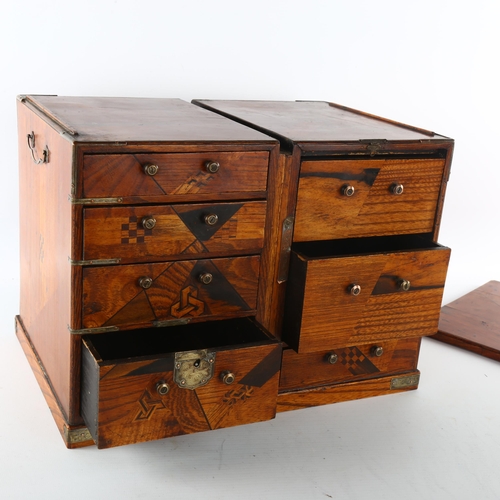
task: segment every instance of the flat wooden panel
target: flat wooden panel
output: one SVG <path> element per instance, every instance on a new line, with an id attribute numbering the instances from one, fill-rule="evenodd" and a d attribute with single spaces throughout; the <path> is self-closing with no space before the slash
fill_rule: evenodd
<path id="1" fill-rule="evenodd" d="M 157 320 L 174 320 L 178 319 L 195 320 L 224 317 L 245 316 L 254 314 L 256 307 L 260 259 L 259 255 L 226 259 L 178 261 L 167 263 L 96 267 L 85 268 L 83 272 L 83 327 L 148 325 Z M 199 280 L 199 276 L 204 273 L 209 273 L 213 276 L 211 284 L 204 285 Z M 152 278 L 152 285 L 147 289 L 142 288 L 138 280 L 144 277 Z"/>
<path id="2" fill-rule="evenodd" d="M 387 339 L 431 335 L 436 332 L 442 296 L 450 253 L 449 249 L 442 247 L 435 250 L 427 250 L 320 259 L 306 261 L 296 258 L 291 272 L 301 275 L 306 271 L 305 278 L 296 283 L 292 281 L 296 288 L 288 291 L 290 297 L 285 317 L 290 317 L 284 331 L 286 342 L 300 352 L 309 352 Z M 410 291 L 403 291 L 398 288 L 399 279 L 409 280 L 412 285 Z M 351 284 L 361 285 L 361 293 L 357 296 L 350 295 L 348 289 Z M 297 316 L 297 302 L 303 298 L 302 317 Z"/>
<path id="3" fill-rule="evenodd" d="M 168 195 L 196 195 L 211 194 L 217 197 L 225 193 L 242 192 L 266 192 L 269 157 L 269 151 L 244 152 L 213 152 L 159 154 L 85 155 L 83 175 L 83 193 L 85 198 Z M 221 165 L 217 173 L 209 173 L 205 166 L 207 161 L 216 161 Z M 158 166 L 158 171 L 153 177 L 144 173 L 143 167 L 152 164 Z"/>
<path id="4" fill-rule="evenodd" d="M 427 233 L 433 230 L 438 199 L 442 182 L 445 163 L 444 159 L 389 159 L 385 160 L 371 159 L 369 160 L 349 160 L 303 161 L 301 167 L 297 203 L 294 241 L 308 241 L 365 236 L 418 233 Z M 401 195 L 395 195 L 389 190 L 394 183 L 401 183 L 405 189 Z M 342 194 L 342 187 L 348 185 L 354 187 L 355 191 L 354 195 L 349 197 Z"/>
<path id="5" fill-rule="evenodd" d="M 240 348 L 216 353 L 214 375 L 207 385 L 193 390 L 179 388 L 173 378 L 173 355 L 158 360 L 131 362 L 120 364 L 104 365 L 96 361 L 86 346 L 83 355 L 88 359 L 85 363 L 84 388 L 90 395 L 83 413 L 87 421 L 96 420 L 97 426 L 88 423 L 98 447 L 103 448 L 226 427 L 271 419 L 275 416 L 281 353 L 281 347 L 275 344 Z M 230 385 L 223 384 L 220 374 L 229 369 L 235 374 L 235 382 Z M 168 383 L 170 390 L 166 396 L 159 396 L 155 386 L 160 381 Z M 92 373 L 94 369 L 98 372 L 98 382 Z M 97 404 L 92 404 L 91 399 L 97 400 Z"/>
<path id="6" fill-rule="evenodd" d="M 120 258 L 122 262 L 139 262 L 183 258 L 187 255 L 204 254 L 228 254 L 259 253 L 263 246 L 266 215 L 266 201 L 261 201 L 250 202 L 209 204 L 169 205 L 86 208 L 84 214 L 84 256 L 85 260 L 116 258 Z M 203 218 L 214 213 L 218 218 L 216 225 L 208 225 Z M 152 229 L 144 229 L 142 222 L 152 218 L 157 222 Z"/>
<path id="7" fill-rule="evenodd" d="M 439 321 L 439 331 L 433 338 L 462 348 L 493 359 L 500 361 L 500 281 L 491 281 L 443 307 Z"/>
<path id="8" fill-rule="evenodd" d="M 73 341 L 67 327 L 72 323 L 71 285 L 72 281 L 72 267 L 68 260 L 72 253 L 72 207 L 68 200 L 71 188 L 73 152 L 72 144 L 18 101 L 19 173 L 20 203 L 20 317 L 40 358 L 67 419 L 70 424 L 78 423 L 79 418 L 75 410 L 79 392 L 72 387 L 75 372 L 79 369 L 73 362 Z M 27 134 L 35 133 L 35 145 L 38 157 L 47 146 L 49 150 L 49 162 L 37 165 L 33 161 L 27 142 Z"/>
<path id="9" fill-rule="evenodd" d="M 306 354 L 298 354 L 291 349 L 284 350 L 280 383 L 280 391 L 290 390 L 370 378 L 379 377 L 384 374 L 415 370 L 417 366 L 418 356 L 421 338 L 379 342 L 368 344 L 334 349 Z M 383 355 L 377 356 L 373 350 L 375 346 L 383 348 Z M 333 364 L 328 363 L 328 357 L 333 354 L 337 356 L 337 361 Z"/>
<path id="10" fill-rule="evenodd" d="M 303 409 L 304 408 L 329 404 L 397 393 L 405 391 L 414 390 L 418 388 L 418 383 L 419 371 L 416 370 L 400 376 L 387 376 L 366 380 L 316 388 L 307 390 L 283 392 L 278 395 L 277 412 Z M 406 377 L 410 378 L 416 382 L 405 387 L 394 388 L 394 381 Z"/>

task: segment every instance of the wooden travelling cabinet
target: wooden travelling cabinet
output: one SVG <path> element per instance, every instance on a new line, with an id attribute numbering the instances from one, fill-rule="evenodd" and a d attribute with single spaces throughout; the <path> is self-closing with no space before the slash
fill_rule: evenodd
<path id="1" fill-rule="evenodd" d="M 274 214 L 274 254 L 279 262 L 271 296 L 272 305 L 265 327 L 284 342 L 278 405 L 278 411 L 283 411 L 418 388 L 419 377 L 417 365 L 421 336 L 436 334 L 450 250 L 437 242 L 442 209 L 451 164 L 453 141 L 443 136 L 331 103 L 316 102 L 226 101 L 194 100 L 196 104 L 278 139 L 281 149 L 279 164 L 282 182 L 279 211 Z"/>
<path id="2" fill-rule="evenodd" d="M 421 336 L 435 334 L 450 251 L 436 242 L 453 147 L 452 139 L 328 103 L 299 102 L 183 101 L 174 99 L 97 98 L 41 96 L 18 97 L 20 178 L 21 290 L 20 315 L 15 318 L 17 334 L 65 442 L 70 449 L 91 444 L 104 448 L 272 419 L 277 412 L 418 388 L 419 374 L 417 367 Z"/>

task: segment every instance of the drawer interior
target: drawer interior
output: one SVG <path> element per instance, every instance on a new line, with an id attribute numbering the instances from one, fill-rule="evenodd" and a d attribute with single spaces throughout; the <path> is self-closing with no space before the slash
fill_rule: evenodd
<path id="1" fill-rule="evenodd" d="M 408 235 L 386 236 L 340 239 L 336 240 L 305 242 L 293 244 L 292 250 L 301 256 L 304 260 L 325 258 L 362 255 L 401 251 L 434 249 L 443 248 L 440 244 L 433 242 L 428 234 L 421 234 L 417 235 Z"/>
<path id="2" fill-rule="evenodd" d="M 92 351 L 95 358 L 101 364 L 106 364 L 122 359 L 142 359 L 166 357 L 172 353 L 200 349 L 216 349 L 220 351 L 230 349 L 237 345 L 243 345 L 247 346 L 277 343 L 276 339 L 271 338 L 259 325 L 250 318 L 237 318 L 228 320 L 189 324 L 172 327 L 149 328 L 126 331 L 84 336 L 84 340 Z"/>

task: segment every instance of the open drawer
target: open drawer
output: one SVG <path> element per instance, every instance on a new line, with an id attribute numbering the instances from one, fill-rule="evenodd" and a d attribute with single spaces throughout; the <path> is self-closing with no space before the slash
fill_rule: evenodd
<path id="1" fill-rule="evenodd" d="M 275 417 L 282 348 L 280 342 L 268 336 L 250 317 L 231 320 L 188 325 L 170 328 L 168 334 L 160 328 L 96 335 L 83 337 L 82 356 L 82 382 L 81 413 L 88 428 L 99 449 L 271 419 Z"/>
<path id="2" fill-rule="evenodd" d="M 378 237 L 295 244 L 292 251 L 283 330 L 283 340 L 299 353 L 312 352 L 391 339 L 436 334 L 444 285 L 451 250 L 416 234 L 404 236 Z"/>

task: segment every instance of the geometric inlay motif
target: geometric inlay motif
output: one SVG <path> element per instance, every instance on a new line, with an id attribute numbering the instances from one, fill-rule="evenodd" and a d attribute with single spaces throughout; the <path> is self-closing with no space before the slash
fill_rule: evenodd
<path id="1" fill-rule="evenodd" d="M 138 216 L 132 216 L 128 218 L 130 223 L 122 224 L 121 239 L 121 244 L 127 244 L 144 243 L 146 236 L 152 235 L 152 229 L 144 229 L 141 224 L 138 228 Z"/>
<path id="2" fill-rule="evenodd" d="M 139 421 L 144 420 L 148 420 L 156 409 L 165 409 L 166 407 L 161 399 L 153 399 L 149 391 L 146 389 L 138 402 L 141 408 L 134 420 Z"/>
<path id="3" fill-rule="evenodd" d="M 223 401 L 226 404 L 230 407 L 240 401 L 245 401 L 253 395 L 254 389 L 253 387 L 245 385 L 240 386 L 240 387 L 230 391 L 224 394 Z"/>
<path id="4" fill-rule="evenodd" d="M 172 305 L 170 313 L 173 317 L 180 318 L 188 314 L 192 316 L 200 316 L 204 311 L 205 307 L 205 303 L 197 298 L 198 296 L 198 288 L 191 286 L 187 286 L 181 290 L 180 296 L 180 300 Z"/>
<path id="5" fill-rule="evenodd" d="M 335 351 L 338 355 L 341 362 L 353 375 L 359 375 L 379 372 L 379 369 L 355 346 L 353 347 L 346 348 L 341 351 L 337 350 Z"/>

